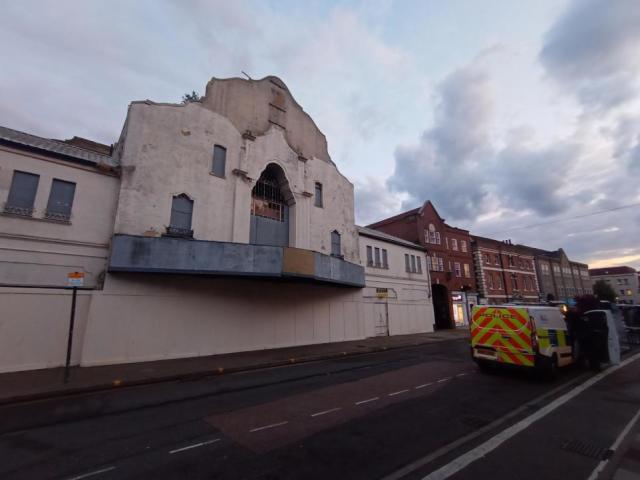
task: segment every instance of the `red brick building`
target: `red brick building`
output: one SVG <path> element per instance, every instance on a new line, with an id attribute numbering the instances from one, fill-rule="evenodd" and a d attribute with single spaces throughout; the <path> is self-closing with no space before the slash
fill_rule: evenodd
<path id="1" fill-rule="evenodd" d="M 477 303 L 476 284 L 470 236 L 468 231 L 448 225 L 435 209 L 431 201 L 426 201 L 423 206 L 372 224 L 367 227 L 422 245 L 427 253 L 427 259 L 431 277 L 436 328 L 451 328 L 455 326 L 468 324 L 470 308 Z"/>
<path id="2" fill-rule="evenodd" d="M 537 303 L 540 299 L 540 290 L 535 265 L 535 259 L 534 252 L 528 247 L 520 245 L 514 245 L 509 241 L 501 241 L 472 235 L 472 251 L 473 251 L 478 292 L 483 300 L 490 304 L 501 304 L 515 301 L 529 303 Z"/>

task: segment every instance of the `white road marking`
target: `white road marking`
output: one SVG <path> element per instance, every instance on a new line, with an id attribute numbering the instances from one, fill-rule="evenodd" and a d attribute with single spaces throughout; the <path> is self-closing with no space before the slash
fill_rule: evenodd
<path id="1" fill-rule="evenodd" d="M 334 412 L 342 409 L 340 408 L 342 407 L 337 407 L 335 408 L 315 413 L 310 415 L 311 417 L 315 417 L 323 415 Z"/>
<path id="2" fill-rule="evenodd" d="M 413 388 L 418 389 L 424 388 L 428 386 L 433 385 L 434 382 L 430 382 L 428 383 L 419 385 Z"/>
<path id="3" fill-rule="evenodd" d="M 274 428 L 280 426 L 282 426 L 289 423 L 288 421 L 284 421 L 282 422 L 276 423 L 251 429 L 249 432 L 252 433 L 260 431 L 267 429 Z"/>
<path id="4" fill-rule="evenodd" d="M 469 374 L 466 372 L 463 373 L 457 374 L 456 373 L 455 377 L 461 377 Z"/>
<path id="5" fill-rule="evenodd" d="M 624 428 L 609 449 L 614 452 L 620 445 L 626 436 L 633 427 L 640 417 L 640 409 L 638 411 Z M 602 472 L 612 456 L 610 456 L 606 459 L 601 461 L 596 467 L 588 478 L 588 480 L 593 480 L 597 479 L 600 473 Z"/>
<path id="6" fill-rule="evenodd" d="M 176 449 L 169 451 L 169 454 L 173 454 L 188 450 L 199 447 L 211 444 L 220 441 L 219 437 L 218 439 L 214 439 L 207 441 L 194 444 L 184 447 L 177 449 Z"/>
<path id="7" fill-rule="evenodd" d="M 371 402 L 379 400 L 379 397 L 374 397 L 368 399 L 356 402 L 355 401 L 355 405 L 360 405 Z"/>
<path id="8" fill-rule="evenodd" d="M 405 389 L 403 390 L 387 394 L 389 395 L 387 396 L 394 396 L 405 393 L 409 391 L 408 389 Z"/>
<path id="9" fill-rule="evenodd" d="M 115 466 L 111 466 L 102 469 L 91 472 L 77 476 L 67 479 L 70 480 L 78 480 L 86 478 L 103 473 L 114 470 L 116 468 Z"/>
<path id="10" fill-rule="evenodd" d="M 493 437 L 447 464 L 424 477 L 422 480 L 443 480 L 453 475 L 463 469 L 470 464 L 490 453 L 503 443 L 524 430 L 537 421 L 541 419 L 601 380 L 632 362 L 640 358 L 640 352 L 618 364 L 592 377 L 578 386 L 569 391 L 524 419 L 502 431 Z"/>
<path id="11" fill-rule="evenodd" d="M 440 383 L 445 382 L 451 379 L 451 377 L 447 377 L 439 380 L 437 380 L 437 383 Z"/>

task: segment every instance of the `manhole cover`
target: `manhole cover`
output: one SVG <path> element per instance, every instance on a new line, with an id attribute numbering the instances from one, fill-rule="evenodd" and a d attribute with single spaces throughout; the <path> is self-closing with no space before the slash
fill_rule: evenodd
<path id="1" fill-rule="evenodd" d="M 578 454 L 589 458 L 598 459 L 603 459 L 609 452 L 609 448 L 578 440 L 572 439 L 564 442 L 562 446 L 563 450 Z"/>

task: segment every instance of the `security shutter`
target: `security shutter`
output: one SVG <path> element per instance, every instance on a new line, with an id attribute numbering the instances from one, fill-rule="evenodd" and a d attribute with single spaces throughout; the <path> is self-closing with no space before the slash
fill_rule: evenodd
<path id="1" fill-rule="evenodd" d="M 12 182 L 6 206 L 6 210 L 11 210 L 15 209 L 24 211 L 16 211 L 15 213 L 31 214 L 33 208 L 39 181 L 39 175 L 18 171 L 14 171 Z"/>
<path id="2" fill-rule="evenodd" d="M 193 209 L 193 201 L 183 194 L 173 197 L 170 223 L 172 228 L 188 231 L 191 230 L 192 215 Z"/>
<path id="3" fill-rule="evenodd" d="M 225 177 L 226 163 L 226 148 L 219 145 L 214 145 L 214 152 L 212 169 L 212 173 L 217 176 L 221 177 Z"/>
<path id="4" fill-rule="evenodd" d="M 68 219 L 70 216 L 75 192 L 76 184 L 72 182 L 54 179 L 52 185 L 46 212 L 47 216 L 60 217 Z"/>

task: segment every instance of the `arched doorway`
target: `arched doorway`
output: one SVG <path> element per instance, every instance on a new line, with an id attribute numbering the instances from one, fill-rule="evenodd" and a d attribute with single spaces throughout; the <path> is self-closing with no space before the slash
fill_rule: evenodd
<path id="1" fill-rule="evenodd" d="M 452 328 L 450 314 L 448 289 L 443 284 L 433 284 L 432 287 L 433 304 L 435 320 L 435 328 L 438 330 Z"/>
<path id="2" fill-rule="evenodd" d="M 294 203 L 293 196 L 283 170 L 278 164 L 270 163 L 264 170 L 252 190 L 250 236 L 250 244 L 278 246 L 289 246 L 289 224 L 290 208 Z"/>

